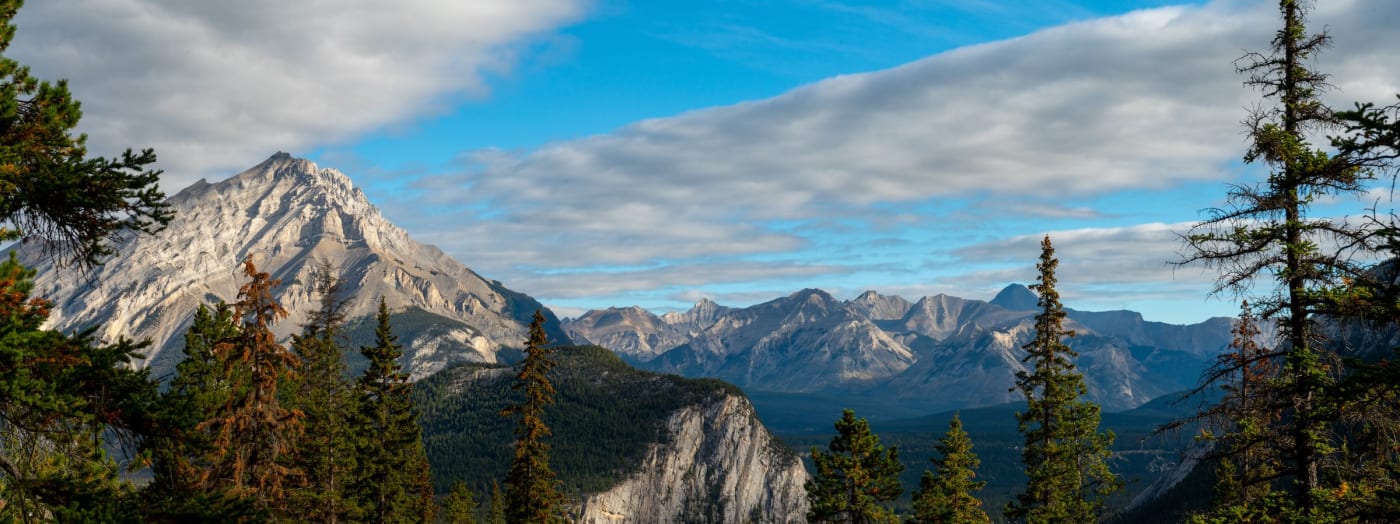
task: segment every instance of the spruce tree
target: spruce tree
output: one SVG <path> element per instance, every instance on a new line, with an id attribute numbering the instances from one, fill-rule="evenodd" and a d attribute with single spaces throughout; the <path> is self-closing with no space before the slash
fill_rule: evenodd
<path id="1" fill-rule="evenodd" d="M 1018 426 L 1025 439 L 1023 457 L 1028 483 L 1025 491 L 1006 507 L 1005 516 L 1012 521 L 1036 523 L 1093 522 L 1104 514 L 1106 498 L 1122 487 L 1122 483 L 1109 469 L 1107 464 L 1114 435 L 1111 431 L 1099 432 L 1100 407 L 1083 399 L 1087 391 L 1082 375 L 1076 371 L 1071 359 L 1078 356 L 1062 340 L 1075 334 L 1062 328 L 1066 314 L 1060 301 L 1055 273 L 1058 264 L 1049 235 L 1042 240 L 1038 282 L 1030 288 L 1038 293 L 1042 312 L 1035 317 L 1035 337 L 1024 347 L 1028 354 L 1023 360 L 1031 370 L 1017 372 L 1016 385 L 1027 400 L 1027 411 L 1017 413 Z"/>
<path id="2" fill-rule="evenodd" d="M 119 481 L 117 464 L 107 454 L 104 443 L 108 434 L 150 434 L 157 386 L 144 371 L 131 370 L 133 356 L 142 346 L 123 339 L 107 346 L 95 343 L 92 329 L 73 334 L 41 329 L 49 314 L 49 302 L 31 295 L 34 272 L 20 264 L 12 252 L 0 265 L 0 422 L 0 521 L 22 520 L 103 521 L 145 510 L 132 507 L 131 487 Z"/>
<path id="3" fill-rule="evenodd" d="M 554 402 L 555 391 L 548 378 L 549 373 L 557 364 L 548 357 L 553 352 L 543 328 L 545 319 L 538 309 L 534 314 L 525 348 L 525 358 L 519 366 L 512 389 L 523 390 L 524 400 L 501 411 L 504 416 L 518 416 L 512 460 L 505 481 L 506 520 L 512 523 L 551 524 L 563 521 L 562 496 L 559 483 L 549 465 L 550 446 L 543 440 L 552 433 L 542 420 L 545 408 Z"/>
<path id="4" fill-rule="evenodd" d="M 368 366 L 356 384 L 358 412 L 353 421 L 353 432 L 357 437 L 358 468 L 350 490 L 365 520 L 376 522 L 431 522 L 435 503 L 415 407 L 411 403 L 412 385 L 398 360 L 402 355 L 402 348 L 392 330 L 388 306 L 381 296 L 376 318 L 375 345 L 362 347 L 360 351 L 368 361 Z"/>
<path id="5" fill-rule="evenodd" d="M 353 500 L 346 493 L 358 454 L 350 425 L 356 406 L 356 394 L 347 378 L 340 339 L 344 321 L 343 307 L 346 300 L 341 296 L 340 283 L 331 264 L 318 264 L 311 291 L 319 296 L 318 307 L 310 313 L 301 333 L 293 337 L 292 347 L 298 357 L 298 379 L 289 390 L 293 394 L 285 400 L 288 406 L 304 413 L 302 438 L 298 440 L 291 462 L 303 475 L 303 483 L 290 495 L 289 516 L 295 520 L 335 524 L 355 515 Z"/>
<path id="6" fill-rule="evenodd" d="M 974 480 L 980 460 L 972 450 L 972 441 L 964 430 L 960 417 L 956 413 L 950 422 L 948 431 L 935 447 L 939 455 L 931 459 L 935 467 L 934 471 L 925 471 L 920 482 L 920 487 L 913 498 L 914 516 L 912 522 L 920 524 L 959 524 L 990 523 L 990 518 L 981 508 L 982 503 L 974 493 L 985 487 L 986 482 Z"/>
<path id="7" fill-rule="evenodd" d="M 810 451 L 817 472 L 805 485 L 810 505 L 807 517 L 811 522 L 834 522 L 858 524 L 891 523 L 898 521 L 893 510 L 886 505 L 899 497 L 902 492 L 899 476 L 904 467 L 899 461 L 897 448 L 886 449 L 880 444 L 878 436 L 872 433 L 866 420 L 856 417 L 853 410 L 847 409 L 835 424 L 837 434 L 830 443 L 827 452 L 821 452 L 815 446 Z"/>
<path id="8" fill-rule="evenodd" d="M 248 384 L 246 377 L 238 376 L 231 380 L 224 376 L 225 366 L 215 351 L 216 346 L 237 338 L 240 327 L 235 320 L 233 309 L 221 301 L 213 309 L 200 304 L 185 335 L 184 358 L 176 367 L 176 372 L 161 400 L 161 413 L 169 433 L 148 439 L 144 443 L 152 457 L 153 486 L 178 497 L 186 497 L 205 491 L 213 465 L 212 458 L 217 452 L 213 448 L 214 435 L 207 430 L 201 430 L 200 425 L 217 417 L 219 409 L 224 406 Z"/>

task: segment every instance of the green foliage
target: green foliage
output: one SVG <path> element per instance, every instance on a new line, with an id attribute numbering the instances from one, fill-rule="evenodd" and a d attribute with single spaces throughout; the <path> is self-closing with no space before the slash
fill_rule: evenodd
<path id="1" fill-rule="evenodd" d="M 143 450 L 151 460 L 153 480 L 147 490 L 150 495 L 177 501 L 210 491 L 208 474 L 213 467 L 217 453 L 213 446 L 215 436 L 203 423 L 215 418 L 219 409 L 228 404 L 235 395 L 246 394 L 247 378 L 241 375 L 225 376 L 225 365 L 213 349 L 220 343 L 235 339 L 240 329 L 229 306 L 221 302 L 212 310 L 203 304 L 199 307 L 185 336 L 184 358 L 179 364 L 166 392 L 159 400 L 157 413 L 164 430 L 143 440 Z"/>
<path id="2" fill-rule="evenodd" d="M 498 483 L 492 483 L 490 504 L 486 524 L 506 524 L 506 505 L 504 496 Z"/>
<path id="3" fill-rule="evenodd" d="M 29 68 L 6 56 L 0 55 L 0 221 L 18 227 L 18 232 L 0 228 L 0 238 L 12 239 L 21 234 L 41 241 L 61 261 L 93 265 L 113 252 L 107 242 L 123 231 L 152 232 L 161 229 L 172 217 L 157 185 L 161 171 L 145 169 L 157 159 L 149 148 L 138 154 L 127 149 L 118 160 L 86 156 L 85 136 L 72 134 L 81 117 L 80 103 L 73 99 L 64 79 L 52 84 L 32 76 Z M 0 53 L 7 50 L 17 31 L 11 22 L 24 1 L 20 0 L 0 0 Z"/>
<path id="4" fill-rule="evenodd" d="M 816 522 L 843 522 L 859 524 L 898 522 L 888 503 L 898 498 L 903 491 L 898 477 L 905 467 L 899 461 L 897 448 L 886 449 L 880 444 L 878 436 L 872 433 L 866 420 L 856 418 L 853 410 L 845 409 L 841 419 L 834 424 L 837 433 L 828 446 L 828 452 L 821 452 L 815 446 L 810 451 L 816 470 L 814 475 L 805 485 L 810 505 L 807 519 Z"/>
<path id="5" fill-rule="evenodd" d="M 935 447 L 940 455 L 931 459 L 936 469 L 926 472 L 920 480 L 920 487 L 913 500 L 914 522 L 921 524 L 956 524 L 989 523 L 991 518 L 981 509 L 982 503 L 974 493 L 984 488 L 987 482 L 974 481 L 980 460 L 972 450 L 972 442 L 964 429 L 960 418 L 956 413 L 949 425 L 948 431 Z"/>
<path id="6" fill-rule="evenodd" d="M 378 522 L 431 522 L 435 503 L 415 407 L 412 402 L 414 388 L 398 361 L 402 350 L 391 327 L 388 307 L 381 297 L 378 313 L 375 342 L 373 346 L 363 346 L 360 351 L 369 364 L 356 386 L 358 412 L 353 419 L 353 433 L 359 437 L 356 443 L 359 466 L 349 489 L 368 520 Z"/>
<path id="7" fill-rule="evenodd" d="M 21 266 L 13 254 L 0 264 L 0 502 L 0 520 L 40 518 L 103 519 L 134 510 L 133 489 L 118 479 L 118 468 L 103 447 L 112 435 L 150 433 L 155 424 L 151 415 L 156 397 L 156 385 L 145 371 L 132 370 L 131 362 L 142 345 L 123 340 L 111 345 L 98 345 L 93 338 L 94 328 L 70 335 L 40 328 L 49 315 L 49 303 L 32 295 L 34 271 Z"/>
<path id="8" fill-rule="evenodd" d="M 1065 313 L 1056 288 L 1055 270 L 1058 265 L 1050 239 L 1047 235 L 1042 242 L 1038 283 L 1030 287 L 1037 292 L 1043 312 L 1036 316 L 1035 338 L 1024 347 L 1028 353 L 1024 360 L 1032 370 L 1017 372 L 1016 385 L 1027 400 L 1027 411 L 1016 414 L 1019 427 L 1025 438 L 1023 457 L 1028 481 L 1026 488 L 1004 511 L 1008 519 L 1024 522 L 1093 522 L 1105 512 L 1105 499 L 1122 487 L 1122 482 L 1109 469 L 1107 463 L 1114 438 L 1112 431 L 1099 433 L 1100 411 L 1099 406 L 1081 399 L 1088 393 L 1083 378 L 1070 359 L 1077 356 L 1061 339 L 1075 335 L 1063 329 Z"/>
<path id="9" fill-rule="evenodd" d="M 511 465 L 505 478 L 506 514 L 509 522 L 551 524 L 563 521 L 562 509 L 563 497 L 556 475 L 549 467 L 549 444 L 543 440 L 551 434 L 543 419 L 545 408 L 554 403 L 555 390 L 547 375 L 557 364 L 549 358 L 551 351 L 543 329 L 544 317 L 537 311 L 531 324 L 529 338 L 526 343 L 525 358 L 520 365 L 512 388 L 524 391 L 525 399 L 501 411 L 502 416 L 518 416 Z"/>
<path id="10" fill-rule="evenodd" d="M 1394 169 L 1397 156 L 1396 126 L 1389 120 L 1400 108 L 1358 104 L 1355 111 L 1334 113 L 1318 99 L 1328 77 L 1308 67 L 1331 40 L 1324 34 L 1309 34 L 1305 26 L 1307 1 L 1279 0 L 1282 27 L 1276 34 L 1269 53 L 1249 53 L 1239 61 L 1239 70 L 1266 100 L 1246 120 L 1251 143 L 1244 160 L 1266 164 L 1269 178 L 1258 186 L 1232 188 L 1227 209 L 1218 209 L 1187 236 L 1187 262 L 1202 262 L 1222 270 L 1217 289 L 1244 292 L 1260 277 L 1273 277 L 1274 289 L 1255 300 L 1263 319 L 1277 320 L 1281 336 L 1279 373 L 1253 394 L 1251 403 L 1272 407 L 1265 418 L 1244 410 L 1222 448 L 1226 453 L 1256 457 L 1224 462 L 1219 506 L 1212 515 L 1245 521 L 1272 512 L 1286 520 L 1319 518 L 1336 499 L 1346 501 L 1336 514 L 1353 518 L 1366 513 L 1367 500 L 1376 500 L 1395 480 L 1384 465 L 1396 461 L 1396 433 L 1386 402 L 1350 377 L 1364 375 L 1367 365 L 1343 364 L 1331 350 L 1342 345 L 1326 339 L 1320 324 L 1356 321 L 1390 323 L 1396 306 L 1394 271 L 1365 265 L 1375 254 L 1395 255 L 1394 217 L 1351 221 L 1309 217 L 1312 203 L 1322 197 L 1363 198 L 1380 169 Z M 1313 132 L 1337 130 L 1340 123 L 1345 132 L 1332 140 L 1335 156 L 1311 145 L 1307 139 Z M 1288 489 L 1288 497 L 1268 492 L 1274 488 Z"/>
<path id="11" fill-rule="evenodd" d="M 476 515 L 477 505 L 473 493 L 464 482 L 456 482 L 447 496 L 443 501 L 439 522 L 446 524 L 476 524 Z"/>

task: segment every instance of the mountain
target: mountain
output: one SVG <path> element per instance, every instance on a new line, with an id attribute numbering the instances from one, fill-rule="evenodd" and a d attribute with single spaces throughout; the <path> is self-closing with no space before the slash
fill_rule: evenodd
<path id="1" fill-rule="evenodd" d="M 1019 399 L 1011 389 L 1033 329 L 1037 298 L 1025 285 L 1008 285 L 990 302 L 940 294 L 913 301 L 869 291 L 850 301 L 839 301 L 824 291 L 811 289 L 746 308 L 727 308 L 705 300 L 689 311 L 658 316 L 639 308 L 594 310 L 564 324 L 564 330 L 575 340 L 586 340 L 609 347 L 643 368 L 695 377 L 718 377 L 753 392 L 822 394 L 848 398 L 867 396 L 895 402 L 919 401 L 928 411 L 994 405 Z M 1091 398 L 1110 410 L 1130 409 L 1166 393 L 1191 387 L 1210 360 L 1230 343 L 1230 319 L 1218 318 L 1184 327 L 1145 320 L 1132 311 L 1086 312 L 1069 310 L 1068 327 L 1081 335 L 1068 341 L 1081 355 L 1077 363 L 1085 373 Z"/>
<path id="2" fill-rule="evenodd" d="M 807 508 L 804 484 L 808 475 L 798 457 L 763 426 L 745 395 L 733 386 L 709 379 L 690 379 L 635 370 L 603 347 L 558 347 L 553 357 L 559 366 L 550 374 L 558 402 L 547 409 L 543 421 L 552 429 L 550 467 L 557 472 L 581 522 L 645 524 L 683 522 L 803 522 Z M 514 420 L 498 415 L 503 407 L 519 400 L 509 369 L 486 364 L 469 364 L 448 369 L 420 381 L 414 391 L 429 461 L 440 491 L 460 480 L 482 493 L 508 469 Z"/>
<path id="3" fill-rule="evenodd" d="M 284 283 L 273 292 L 290 314 L 274 331 L 281 337 L 296 332 L 317 299 L 308 289 L 321 262 L 329 262 L 343 283 L 349 324 L 363 326 L 375 313 L 381 296 L 394 313 L 395 329 L 405 347 L 405 366 L 417 379 L 457 361 L 496 362 L 501 349 L 523 346 L 531 314 L 544 306 L 533 299 L 480 276 L 436 248 L 419 243 L 385 219 L 344 174 L 280 152 L 248 170 L 218 183 L 198 182 L 167 199 L 176 216 L 168 228 L 157 235 L 125 236 L 114 244 L 117 256 L 85 275 L 54 266 L 37 245 L 18 246 L 20 261 L 37 269 L 36 292 L 55 303 L 49 326 L 66 331 L 97 325 L 99 336 L 109 340 L 122 336 L 153 341 L 144 362 L 159 377 L 167 376 L 182 356 L 183 334 L 199 304 L 236 301 L 238 288 L 246 281 L 239 262 L 250 255 L 258 267 Z M 552 314 L 545 309 L 551 340 L 568 342 Z"/>

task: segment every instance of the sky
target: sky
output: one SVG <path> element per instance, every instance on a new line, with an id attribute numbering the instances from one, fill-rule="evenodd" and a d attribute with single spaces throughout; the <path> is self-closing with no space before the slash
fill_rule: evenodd
<path id="1" fill-rule="evenodd" d="M 846 299 L 870 289 L 911 299 L 940 293 L 987 300 L 1008 283 L 1033 283 L 1041 236 L 1050 234 L 1060 260 L 1058 288 L 1067 307 L 1090 310 L 1133 309 L 1150 320 L 1183 323 L 1236 314 L 1239 296 L 1212 293 L 1216 274 L 1209 268 L 1171 264 L 1183 256 L 1179 236 L 1222 202 L 1230 184 L 1256 184 L 1266 173 L 1240 161 L 1246 145 L 1241 121 L 1260 100 L 1235 71 L 1234 61 L 1247 51 L 1264 51 L 1279 22 L 1269 1 L 909 0 L 846 2 L 834 0 L 673 1 L 581 0 L 339 0 L 195 2 L 184 0 L 45 0 L 28 2 L 17 18 L 18 34 L 7 52 L 45 79 L 65 78 L 82 104 L 91 153 L 110 155 L 128 147 L 156 149 L 168 194 L 201 179 L 225 179 L 282 150 L 346 173 L 390 220 L 489 278 L 534 296 L 564 317 L 601 307 L 638 305 L 660 312 L 687 308 L 701 297 L 739 307 L 818 287 Z M 1400 1 L 1328 0 L 1313 7 L 1310 28 L 1326 28 L 1335 42 L 1315 62 L 1335 86 L 1323 98 L 1339 108 L 1360 100 L 1391 104 L 1400 90 Z M 1312 211 L 1321 216 L 1350 214 L 1366 203 L 1390 207 L 1389 191 L 1375 191 L 1363 205 L 1351 200 L 1319 202 Z"/>

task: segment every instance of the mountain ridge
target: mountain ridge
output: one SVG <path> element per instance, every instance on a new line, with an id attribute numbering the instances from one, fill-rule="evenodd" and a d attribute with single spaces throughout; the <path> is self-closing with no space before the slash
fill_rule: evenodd
<path id="1" fill-rule="evenodd" d="M 563 323 L 571 337 L 608 347 L 638 366 L 657 371 L 725 379 L 748 390 L 781 393 L 844 392 L 892 399 L 937 398 L 935 407 L 951 409 L 1003 403 L 1016 398 L 1010 391 L 1015 372 L 1024 370 L 1022 348 L 1033 332 L 1036 296 L 1022 284 L 1010 284 L 990 302 L 941 294 L 922 297 L 915 302 L 870 291 L 842 302 L 823 290 L 807 289 L 745 308 L 730 308 L 705 300 L 689 311 L 657 316 L 638 307 L 627 308 L 626 318 L 605 315 L 620 309 L 594 310 Z M 1165 393 L 1191 386 L 1209 359 L 1229 345 L 1231 319 L 1217 318 L 1182 326 L 1148 321 L 1131 311 L 1090 312 L 1069 310 L 1067 326 L 1083 335 L 1068 342 L 1082 353 L 1080 361 L 1088 379 L 1091 397 L 1110 409 L 1130 409 Z M 680 329 L 675 319 L 691 319 Z"/>

